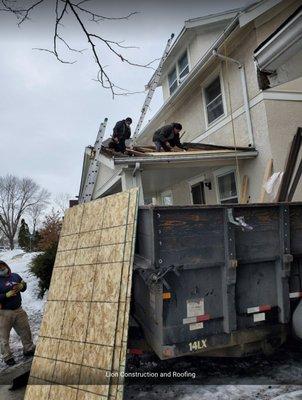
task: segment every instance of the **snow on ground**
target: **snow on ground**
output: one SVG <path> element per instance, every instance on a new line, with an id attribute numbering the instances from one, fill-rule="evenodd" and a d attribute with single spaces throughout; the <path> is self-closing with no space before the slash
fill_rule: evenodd
<path id="1" fill-rule="evenodd" d="M 23 250 L 16 249 L 11 251 L 0 252 L 0 260 L 4 261 L 8 264 L 12 271 L 19 274 L 27 284 L 27 290 L 21 294 L 22 298 L 22 306 L 27 313 L 29 318 L 29 321 L 35 343 L 37 338 L 42 317 L 45 300 L 38 298 L 38 281 L 36 277 L 29 272 L 29 265 L 32 259 L 37 253 L 24 253 Z M 20 361 L 23 359 L 22 344 L 17 334 L 13 330 L 11 331 L 10 344 L 16 361 Z M 1 359 L 0 364 L 0 370 L 6 366 Z"/>

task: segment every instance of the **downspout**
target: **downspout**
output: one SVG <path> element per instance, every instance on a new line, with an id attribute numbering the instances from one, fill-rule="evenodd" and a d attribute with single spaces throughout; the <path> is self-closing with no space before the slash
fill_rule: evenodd
<path id="1" fill-rule="evenodd" d="M 215 56 L 223 60 L 232 62 L 233 63 L 237 64 L 238 68 L 240 71 L 242 87 L 243 90 L 244 106 L 246 116 L 248 133 L 249 141 L 249 147 L 255 147 L 254 135 L 252 126 L 250 108 L 248 94 L 246 78 L 245 69 L 244 65 L 240 62 L 239 61 L 229 57 L 223 55 L 218 53 L 217 50 L 214 49 L 212 53 Z"/>
<path id="2" fill-rule="evenodd" d="M 136 162 L 135 164 L 135 168 L 133 170 L 132 176 L 135 181 L 136 184 L 139 189 L 139 205 L 144 205 L 144 197 L 142 179 L 141 170 L 141 166 L 140 162 Z"/>

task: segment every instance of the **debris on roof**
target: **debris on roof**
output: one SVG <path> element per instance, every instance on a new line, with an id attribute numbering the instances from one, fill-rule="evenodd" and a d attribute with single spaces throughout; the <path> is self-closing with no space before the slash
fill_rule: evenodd
<path id="1" fill-rule="evenodd" d="M 247 147 L 241 147 L 223 146 L 207 144 L 186 142 L 182 144 L 184 144 L 188 150 L 185 150 L 175 147 L 169 152 L 161 151 L 163 152 L 157 152 L 155 146 L 151 145 L 139 146 L 127 147 L 125 153 L 117 152 L 113 149 L 108 147 L 108 143 L 103 143 L 105 144 L 101 149 L 101 153 L 106 156 L 112 158 L 144 157 L 157 156 L 181 155 L 190 154 L 190 155 L 197 154 L 201 154 L 205 152 L 226 152 L 238 150 L 239 151 L 251 151 L 255 148 Z"/>

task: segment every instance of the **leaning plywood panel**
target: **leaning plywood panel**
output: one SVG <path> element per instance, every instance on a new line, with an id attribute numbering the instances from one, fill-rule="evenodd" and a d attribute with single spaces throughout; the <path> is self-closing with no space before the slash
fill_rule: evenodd
<path id="1" fill-rule="evenodd" d="M 45 309 L 25 400 L 44 400 L 59 399 L 70 400 L 121 399 L 123 394 L 122 380 L 113 376 L 120 376 L 125 367 L 133 260 L 138 200 L 138 189 L 131 190 L 71 208 L 65 216 L 48 297 Z"/>

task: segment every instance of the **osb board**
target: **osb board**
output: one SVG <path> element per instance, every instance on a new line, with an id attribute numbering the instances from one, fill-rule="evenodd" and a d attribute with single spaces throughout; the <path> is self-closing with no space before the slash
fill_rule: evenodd
<path id="1" fill-rule="evenodd" d="M 61 234 L 49 292 L 31 371 L 29 383 L 24 400 L 79 400 L 122 399 L 123 394 L 122 380 L 112 377 L 121 374 L 125 367 L 133 259 L 136 228 L 138 189 L 131 190 L 71 208 L 65 216 Z"/>

